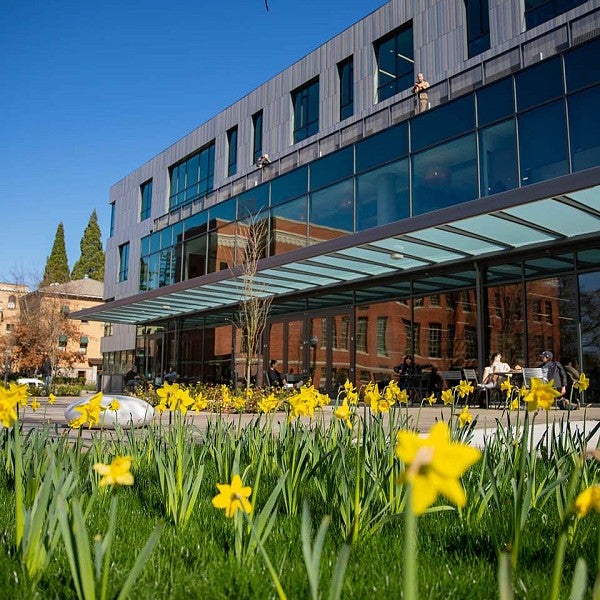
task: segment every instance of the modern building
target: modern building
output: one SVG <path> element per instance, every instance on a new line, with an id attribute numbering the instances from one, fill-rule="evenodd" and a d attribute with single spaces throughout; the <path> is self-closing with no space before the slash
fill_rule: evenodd
<path id="1" fill-rule="evenodd" d="M 122 372 L 132 362 L 149 375 L 158 378 L 171 363 L 184 379 L 227 381 L 243 374 L 244 337 L 239 325 L 239 302 L 247 297 L 249 280 L 242 275 L 243 254 L 259 221 L 266 227 L 264 255 L 251 279 L 254 296 L 272 296 L 269 324 L 263 338 L 263 361 L 277 357 L 284 373 L 309 374 L 320 387 L 331 392 L 348 376 L 358 384 L 389 379 L 406 353 L 441 370 L 467 366 L 482 369 L 491 351 L 501 351 L 509 363 L 535 367 L 544 348 L 581 362 L 597 395 L 600 390 L 600 10 L 598 1 L 519 0 L 439 1 L 392 0 L 263 84 L 115 184 L 110 193 L 112 220 L 106 255 L 104 305 L 78 313 L 76 317 L 112 323 L 102 341 L 105 373 Z M 418 71 L 428 80 L 427 99 L 412 92 Z M 265 361 L 254 366 L 260 382 Z"/>

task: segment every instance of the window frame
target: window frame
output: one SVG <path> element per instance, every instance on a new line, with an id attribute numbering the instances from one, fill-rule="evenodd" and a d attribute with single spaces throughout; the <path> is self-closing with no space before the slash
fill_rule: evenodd
<path id="1" fill-rule="evenodd" d="M 130 247 L 130 242 L 127 242 L 118 246 L 119 253 L 119 263 L 118 278 L 118 282 L 123 282 L 128 280 Z"/>
<path id="2" fill-rule="evenodd" d="M 320 124 L 320 84 L 319 77 L 317 76 L 291 92 L 293 121 L 292 134 L 293 144 L 298 143 L 318 133 Z M 315 96 L 316 94 L 316 115 L 313 114 L 314 108 Z"/>

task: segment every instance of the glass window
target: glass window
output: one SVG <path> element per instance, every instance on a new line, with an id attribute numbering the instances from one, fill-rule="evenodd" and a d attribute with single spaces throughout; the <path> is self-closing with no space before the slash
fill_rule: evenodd
<path id="1" fill-rule="evenodd" d="M 183 221 L 184 227 L 184 239 L 188 240 L 201 234 L 206 232 L 207 228 L 208 210 L 204 210 L 188 218 Z"/>
<path id="2" fill-rule="evenodd" d="M 353 149 L 351 145 L 341 150 L 326 156 L 310 164 L 310 189 L 315 190 L 350 176 L 353 174 Z"/>
<path id="3" fill-rule="evenodd" d="M 367 341 L 368 325 L 368 316 L 360 316 L 357 318 L 356 329 L 356 351 L 358 352 L 367 353 L 368 351 Z"/>
<path id="4" fill-rule="evenodd" d="M 513 81 L 513 77 L 508 77 L 485 87 L 476 92 L 477 104 L 478 122 L 479 126 L 486 125 L 503 118 L 514 114 L 514 102 Z"/>
<path id="5" fill-rule="evenodd" d="M 547 101 L 562 96 L 564 87 L 563 80 L 561 58 L 557 57 L 545 61 L 520 73 L 515 76 L 517 103 L 517 110 L 521 111 Z"/>
<path id="6" fill-rule="evenodd" d="M 338 64 L 338 71 L 340 91 L 340 121 L 348 118 L 354 114 L 353 102 L 354 94 L 353 67 L 353 57 L 351 56 Z"/>
<path id="7" fill-rule="evenodd" d="M 444 105 L 434 110 L 428 111 L 411 122 L 411 147 L 413 152 L 420 150 L 439 142 L 467 132 L 475 127 L 475 121 L 474 98 L 472 94 Z"/>
<path id="8" fill-rule="evenodd" d="M 150 217 L 151 215 L 152 189 L 152 180 L 149 180 L 140 186 L 141 197 L 140 218 L 140 222 Z"/>
<path id="9" fill-rule="evenodd" d="M 353 181 L 350 179 L 310 194 L 310 206 L 309 210 L 310 220 L 310 241 L 315 243 L 336 237 L 353 231 Z"/>
<path id="10" fill-rule="evenodd" d="M 587 0 L 525 0 L 525 14 L 526 28 L 530 29 L 555 17 L 571 9 L 584 3 Z"/>
<path id="11" fill-rule="evenodd" d="M 518 116 L 520 158 L 521 164 L 521 185 L 527 185 L 550 179 L 568 173 L 567 148 L 565 113 L 564 102 L 560 100 Z"/>
<path id="12" fill-rule="evenodd" d="M 377 354 L 380 356 L 388 356 L 387 344 L 386 340 L 387 336 L 387 330 L 388 318 L 385 316 L 377 316 Z"/>
<path id="13" fill-rule="evenodd" d="M 479 141 L 481 184 L 480 196 L 487 196 L 518 187 L 517 156 L 516 134 L 514 118 L 502 123 L 479 130 Z"/>
<path id="14" fill-rule="evenodd" d="M 115 215 L 115 202 L 110 203 L 110 220 L 109 237 L 111 237 L 114 235 Z"/>
<path id="15" fill-rule="evenodd" d="M 118 281 L 121 282 L 128 280 L 129 256 L 129 248 L 130 244 L 128 242 L 119 246 L 119 262 Z"/>
<path id="16" fill-rule="evenodd" d="M 150 252 L 150 237 L 152 236 L 146 236 L 142 238 L 141 239 L 141 256 L 147 256 Z"/>
<path id="17" fill-rule="evenodd" d="M 239 195 L 238 198 L 238 218 L 243 219 L 267 210 L 269 202 L 269 184 L 264 184 L 253 188 Z"/>
<path id="18" fill-rule="evenodd" d="M 421 214 L 477 198 L 477 166 L 475 133 L 459 139 L 428 150 L 414 156 L 413 161 L 413 215 Z"/>
<path id="19" fill-rule="evenodd" d="M 429 357 L 436 358 L 442 358 L 442 328 L 441 324 L 437 323 L 430 323 L 429 326 L 428 354 Z"/>
<path id="20" fill-rule="evenodd" d="M 361 141 L 355 145 L 356 151 L 356 172 L 359 173 L 399 158 L 408 154 L 408 126 L 406 122 L 381 132 Z"/>
<path id="21" fill-rule="evenodd" d="M 194 239 L 189 242 L 186 242 L 184 250 L 184 264 L 185 274 L 184 276 L 186 280 L 206 274 L 207 234 Z"/>
<path id="22" fill-rule="evenodd" d="M 465 0 L 467 32 L 468 56 L 470 58 L 479 54 L 490 48 L 490 37 L 488 0 Z"/>
<path id="23" fill-rule="evenodd" d="M 600 85 L 573 95 L 568 98 L 570 133 L 571 159 L 573 171 L 578 171 L 600 165 L 600 119 L 598 119 L 598 108 L 600 104 Z"/>
<path id="24" fill-rule="evenodd" d="M 175 254 L 174 249 L 170 248 L 161 251 L 159 261 L 159 279 L 158 283 L 159 287 L 170 285 L 175 282 Z"/>
<path id="25" fill-rule="evenodd" d="M 412 20 L 405 25 L 376 42 L 374 46 L 377 62 L 378 73 L 377 88 L 377 98 L 379 102 L 411 87 L 413 83 L 414 59 Z"/>
<path id="26" fill-rule="evenodd" d="M 575 48 L 564 54 L 565 68 L 567 88 L 568 92 L 576 91 L 587 86 L 596 84 L 600 82 L 600 62 L 598 58 L 600 55 L 600 38 L 596 38 L 595 40 Z"/>
<path id="27" fill-rule="evenodd" d="M 198 153 L 170 168 L 170 209 L 173 209 L 184 204 L 191 202 L 197 198 L 205 195 L 213 189 L 214 181 L 214 158 L 215 144 L 214 141 Z"/>
<path id="28" fill-rule="evenodd" d="M 209 228 L 212 229 L 223 225 L 235 221 L 236 217 L 236 212 L 237 200 L 235 197 L 219 203 L 209 208 Z"/>
<path id="29" fill-rule="evenodd" d="M 292 92 L 292 102 L 294 114 L 293 135 L 293 144 L 301 141 L 317 133 L 319 129 L 319 82 L 318 78 Z"/>
<path id="30" fill-rule="evenodd" d="M 154 253 L 160 249 L 160 232 L 155 232 L 150 235 L 150 253 Z"/>
<path id="31" fill-rule="evenodd" d="M 404 159 L 357 176 L 356 206 L 357 224 L 355 228 L 359 231 L 409 217 L 409 194 L 408 159 Z"/>
<path id="32" fill-rule="evenodd" d="M 275 255 L 299 248 L 307 246 L 307 196 L 303 196 L 271 209 L 271 255 Z"/>
<path id="33" fill-rule="evenodd" d="M 273 206 L 295 197 L 306 193 L 308 189 L 308 166 L 303 166 L 275 179 L 271 183 L 271 205 Z"/>
<path id="34" fill-rule="evenodd" d="M 234 175 L 237 171 L 237 149 L 238 127 L 236 126 L 227 131 L 228 155 L 227 177 Z"/>
<path id="35" fill-rule="evenodd" d="M 252 115 L 253 133 L 253 163 L 256 163 L 262 154 L 263 154 L 262 149 L 263 141 L 262 143 L 263 133 L 263 112 L 262 110 Z"/>

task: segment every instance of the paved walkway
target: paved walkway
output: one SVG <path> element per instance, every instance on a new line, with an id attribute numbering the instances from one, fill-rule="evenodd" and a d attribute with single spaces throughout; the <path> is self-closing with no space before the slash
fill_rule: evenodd
<path id="1" fill-rule="evenodd" d="M 48 405 L 46 397 L 40 399 L 41 407 L 34 414 L 29 406 L 21 413 L 25 431 L 47 424 L 57 428 L 59 433 L 64 433 L 73 439 L 80 435 L 87 439 L 99 435 L 108 435 L 109 431 L 89 430 L 85 427 L 81 433 L 69 428 L 64 416 L 65 408 L 76 399 L 72 397 L 59 397 L 53 405 Z M 551 430 L 553 423 L 563 420 L 569 420 L 571 428 L 579 431 L 590 432 L 600 421 L 600 404 L 573 411 L 550 410 L 547 414 L 542 411 L 536 418 L 536 424 L 534 428 L 534 438 L 539 441 L 547 430 L 546 415 L 548 418 L 548 426 Z M 514 425 L 518 416 L 514 411 L 510 413 L 497 409 L 474 408 L 469 409 L 476 421 L 474 437 L 472 443 L 479 446 L 483 445 L 484 439 L 495 433 L 499 422 L 506 427 L 510 421 Z M 450 418 L 450 408 L 437 405 L 432 407 L 428 406 L 402 408 L 417 422 L 420 431 L 425 432 L 438 420 Z M 216 417 L 214 413 L 203 412 L 199 413 L 189 413 L 193 422 L 201 431 L 206 429 L 208 422 Z M 242 426 L 258 418 L 256 414 L 223 414 L 220 418 L 232 422 L 241 420 Z M 588 449 L 598 448 L 600 444 L 600 427 L 588 442 Z M 333 418 L 333 407 L 327 405 L 323 410 L 323 417 L 327 423 Z M 286 419 L 285 413 L 276 413 L 273 417 L 275 423 L 284 423 Z M 165 424 L 169 422 L 169 413 L 155 416 Z M 520 417 L 524 416 L 521 410 Z"/>

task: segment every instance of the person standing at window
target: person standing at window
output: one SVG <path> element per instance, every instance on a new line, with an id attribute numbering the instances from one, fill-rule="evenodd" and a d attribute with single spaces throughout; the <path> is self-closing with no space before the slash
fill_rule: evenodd
<path id="1" fill-rule="evenodd" d="M 412 90 L 415 95 L 415 115 L 424 112 L 428 107 L 428 94 L 426 90 L 431 86 L 424 78 L 423 73 L 418 73 L 417 78 Z"/>

